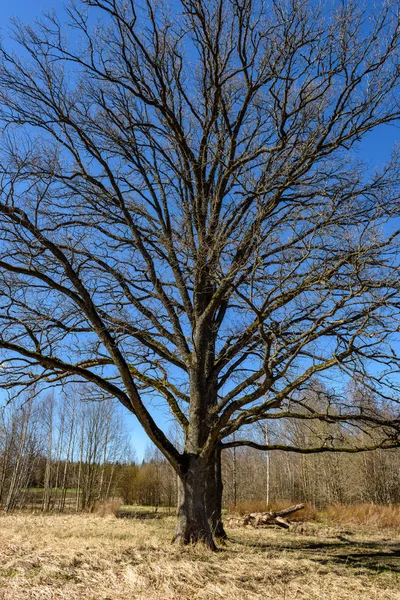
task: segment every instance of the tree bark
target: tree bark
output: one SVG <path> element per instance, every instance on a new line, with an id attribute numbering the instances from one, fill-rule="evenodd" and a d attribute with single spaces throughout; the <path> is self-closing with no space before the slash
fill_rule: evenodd
<path id="1" fill-rule="evenodd" d="M 205 502 L 208 470 L 209 465 L 205 464 L 199 457 L 189 455 L 187 467 L 182 475 L 180 475 L 180 490 L 178 502 L 178 509 L 176 533 L 173 541 L 183 544 L 195 543 L 200 541 L 207 545 L 211 550 L 216 550 L 216 546 L 213 538 L 213 534 L 208 517 L 207 507 Z"/>
<path id="2" fill-rule="evenodd" d="M 227 538 L 222 519 L 222 500 L 223 486 L 222 477 L 221 456 L 222 448 L 218 445 L 207 469 L 207 473 L 205 499 L 208 520 L 213 534 L 216 538 L 223 539 Z"/>

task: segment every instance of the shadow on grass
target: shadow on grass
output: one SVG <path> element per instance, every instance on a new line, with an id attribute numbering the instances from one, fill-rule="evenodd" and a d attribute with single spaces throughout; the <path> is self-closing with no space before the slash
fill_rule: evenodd
<path id="1" fill-rule="evenodd" d="M 117 514 L 117 518 L 132 519 L 146 520 L 159 519 L 163 519 L 169 517 L 174 516 L 174 512 L 168 512 L 163 510 L 159 512 L 153 509 L 149 510 L 119 510 Z"/>
<path id="2" fill-rule="evenodd" d="M 376 551 L 378 552 L 362 553 L 351 553 L 335 554 L 326 558 L 313 559 L 322 564 L 334 564 L 334 563 L 357 568 L 367 569 L 376 572 L 389 571 L 393 573 L 400 573 L 400 551 L 387 552 L 383 551 Z"/>
<path id="3" fill-rule="evenodd" d="M 396 542 L 383 541 L 377 542 L 358 542 L 341 537 L 337 540 L 312 542 L 305 540 L 295 540 L 291 543 L 277 544 L 259 541 L 248 541 L 229 538 L 231 543 L 253 548 L 273 554 L 283 551 L 297 553 L 302 557 L 324 565 L 339 565 L 359 569 L 365 569 L 376 572 L 385 572 L 400 573 L 400 544 Z"/>
<path id="4" fill-rule="evenodd" d="M 168 514 L 164 514 L 152 512 L 127 511 L 120 511 L 116 514 L 117 518 L 130 519 L 148 520 L 153 519 L 160 519 L 169 516 Z"/>

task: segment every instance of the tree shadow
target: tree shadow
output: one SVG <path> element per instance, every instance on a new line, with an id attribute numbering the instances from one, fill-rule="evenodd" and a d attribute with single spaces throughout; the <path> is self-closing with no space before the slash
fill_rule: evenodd
<path id="1" fill-rule="evenodd" d="M 278 557 L 282 549 L 287 552 L 300 553 L 302 557 L 323 565 L 339 565 L 355 569 L 366 569 L 376 572 L 388 571 L 394 573 L 400 573 L 400 543 L 389 541 L 353 541 L 341 536 L 334 540 L 319 541 L 295 540 L 291 543 L 273 543 L 265 541 L 249 541 L 230 538 L 228 542 L 267 552 Z"/>
<path id="2" fill-rule="evenodd" d="M 400 573 L 400 550 L 391 552 L 379 551 L 366 553 L 364 552 L 335 554 L 325 558 L 314 558 L 313 560 L 322 564 L 338 564 L 352 567 L 353 568 L 361 568 L 376 572 L 389 571 L 393 573 Z"/>
<path id="3" fill-rule="evenodd" d="M 171 516 L 169 513 L 159 513 L 154 511 L 119 511 L 116 516 L 118 517 L 116 518 L 127 519 L 150 520 L 155 519 L 157 520 Z"/>

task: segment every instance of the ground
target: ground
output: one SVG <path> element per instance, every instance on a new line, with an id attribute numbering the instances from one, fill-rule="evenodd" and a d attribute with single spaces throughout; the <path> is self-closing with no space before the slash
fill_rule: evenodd
<path id="1" fill-rule="evenodd" d="M 73 600 L 299 600 L 400 600 L 400 531 L 336 527 L 311 523 L 295 525 L 292 531 L 269 529 L 228 529 L 230 540 L 218 554 L 201 547 L 181 548 L 170 544 L 174 523 L 173 516 L 163 515 L 156 519 L 143 520 L 91 515 L 50 515 L 15 514 L 0 516 L 0 600 L 64 599 Z"/>

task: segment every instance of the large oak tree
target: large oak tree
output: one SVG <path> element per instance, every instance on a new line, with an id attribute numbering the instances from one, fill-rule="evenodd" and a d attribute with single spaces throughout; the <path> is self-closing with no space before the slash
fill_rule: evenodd
<path id="1" fill-rule="evenodd" d="M 214 548 L 213 529 L 220 511 L 220 452 L 225 446 L 254 444 L 245 434 L 249 425 L 264 419 L 304 419 L 359 428 L 375 432 L 370 446 L 392 447 L 399 443 L 399 413 L 395 401 L 399 315 L 399 234 L 398 155 L 378 170 L 362 163 L 355 153 L 364 136 L 376 127 L 396 121 L 399 116 L 399 2 L 384 2 L 375 13 L 355 2 L 326 4 L 296 0 L 181 0 L 173 4 L 146 0 L 86 0 L 69 5 L 65 22 L 50 14 L 33 28 L 14 23 L 15 44 L 3 46 L 0 65 L 1 173 L 0 222 L 0 339 L 3 387 L 12 394 L 35 385 L 36 389 L 74 379 L 114 397 L 135 414 L 150 438 L 174 467 L 182 484 L 176 539 L 185 542 L 201 539 Z M 168 438 L 151 404 L 163 400 L 184 434 L 183 451 Z M 331 378 L 331 399 L 317 410 L 304 393 L 317 379 Z M 374 404 L 350 402 L 344 388 L 351 377 L 379 398 Z M 331 432 L 318 445 L 301 451 L 350 450 Z M 278 442 L 258 447 L 299 450 Z"/>

